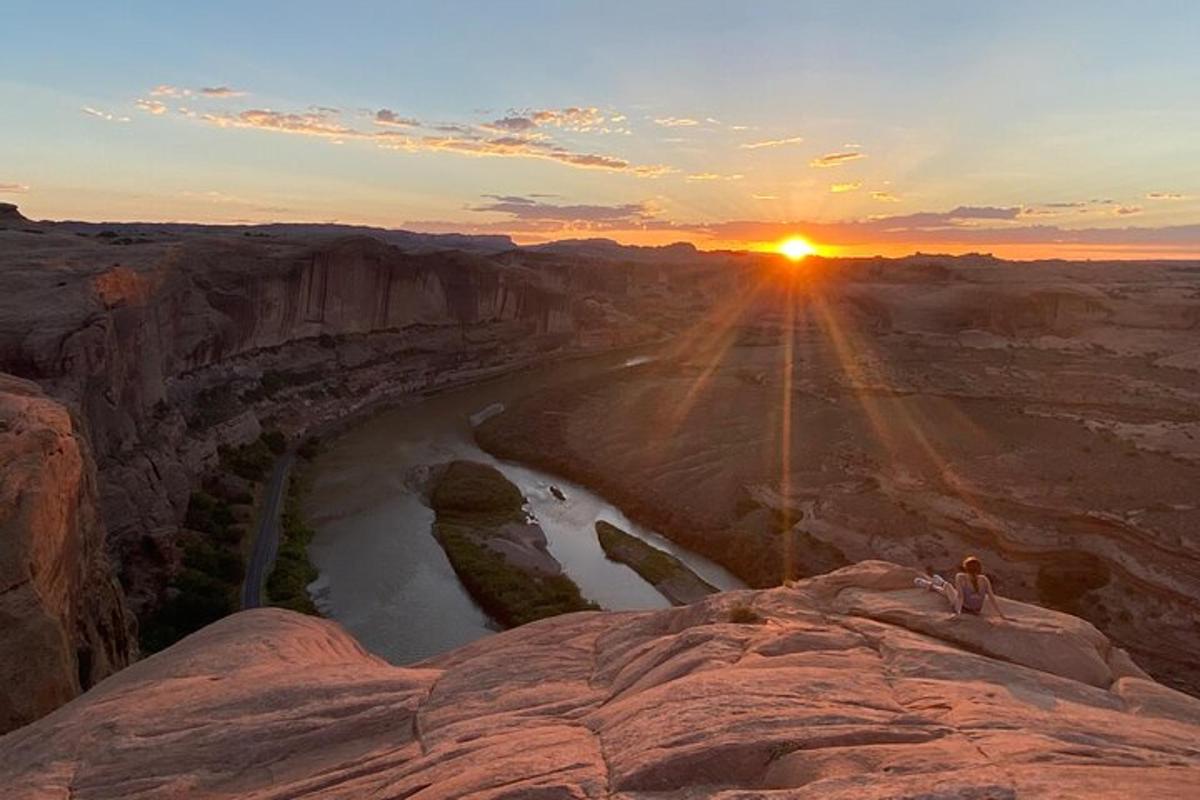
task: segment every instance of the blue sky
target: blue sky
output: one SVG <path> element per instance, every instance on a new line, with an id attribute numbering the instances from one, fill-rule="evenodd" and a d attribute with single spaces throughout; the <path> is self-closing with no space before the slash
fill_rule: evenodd
<path id="1" fill-rule="evenodd" d="M 840 252 L 988 249 L 1018 255 L 1059 252 L 1200 255 L 1200 3 L 730 3 L 636 2 L 246 3 L 164 4 L 29 3 L 6 10 L 0 43 L 0 196 L 35 217 L 206 221 L 335 220 L 427 229 L 513 232 L 524 241 L 594 234 L 643 243 L 687 238 L 703 246 L 750 246 L 796 232 Z"/>

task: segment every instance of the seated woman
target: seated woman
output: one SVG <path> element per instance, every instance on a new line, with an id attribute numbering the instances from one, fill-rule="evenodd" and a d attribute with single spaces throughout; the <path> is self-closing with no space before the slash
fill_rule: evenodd
<path id="1" fill-rule="evenodd" d="M 974 556 L 968 556 L 962 563 L 962 571 L 956 574 L 953 586 L 936 574 L 930 578 L 919 577 L 914 580 L 917 585 L 939 593 L 947 598 L 956 616 L 965 613 L 979 615 L 983 612 L 986 602 L 990 600 L 992 608 L 1001 619 L 1008 619 L 1001 609 L 989 579 L 983 572 L 981 560 Z"/>

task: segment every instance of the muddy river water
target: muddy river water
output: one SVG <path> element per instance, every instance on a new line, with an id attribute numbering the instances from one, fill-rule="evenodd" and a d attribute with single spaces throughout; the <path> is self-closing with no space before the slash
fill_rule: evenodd
<path id="1" fill-rule="evenodd" d="M 416 662 L 495 632 L 499 628 L 477 607 L 461 585 L 430 529 L 434 515 L 410 485 L 412 470 L 462 457 L 496 465 L 528 498 L 529 510 L 546 532 L 549 549 L 586 596 L 608 610 L 666 608 L 670 603 L 631 569 L 606 558 L 593 531 L 596 520 L 604 519 L 676 555 L 708 582 L 725 590 L 743 585 L 727 571 L 636 524 L 594 492 L 544 472 L 493 458 L 474 444 L 471 421 L 492 414 L 517 397 L 575 377 L 644 362 L 649 355 L 625 356 L 555 364 L 436 395 L 378 414 L 330 443 L 313 465 L 311 487 L 305 501 L 305 513 L 317 531 L 309 555 L 322 576 L 312 588 L 323 613 L 344 625 L 371 651 L 396 664 Z M 557 487 L 565 499 L 555 497 L 550 487 Z"/>

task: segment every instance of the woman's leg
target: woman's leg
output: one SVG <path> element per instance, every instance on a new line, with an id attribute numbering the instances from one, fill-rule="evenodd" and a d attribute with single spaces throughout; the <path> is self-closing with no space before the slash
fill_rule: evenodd
<path id="1" fill-rule="evenodd" d="M 958 594 L 956 588 L 948 582 L 943 582 L 935 589 L 946 598 L 950 605 L 951 610 L 957 611 L 959 609 L 958 600 Z"/>

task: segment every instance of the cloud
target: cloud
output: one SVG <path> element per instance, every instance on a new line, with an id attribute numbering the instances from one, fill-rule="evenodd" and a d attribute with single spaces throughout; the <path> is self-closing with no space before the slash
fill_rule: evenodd
<path id="1" fill-rule="evenodd" d="M 786 138 L 766 140 L 740 144 L 738 148 L 743 149 L 752 150 L 766 148 L 771 148 L 793 144 L 797 144 L 804 141 L 803 136 L 795 136 Z"/>
<path id="2" fill-rule="evenodd" d="M 518 222 L 527 227 L 543 230 L 565 227 L 599 229 L 618 229 L 642 226 L 654 219 L 654 212 L 647 203 L 631 203 L 611 205 L 595 204 L 561 204 L 545 203 L 528 197 L 484 195 L 496 201 L 469 208 L 475 212 L 498 213 L 507 215 L 509 222 Z"/>
<path id="3" fill-rule="evenodd" d="M 168 109 L 163 102 L 156 100 L 139 99 L 135 101 L 136 107 L 150 114 L 158 116 L 166 113 Z"/>
<path id="4" fill-rule="evenodd" d="M 84 106 L 80 109 L 86 114 L 107 121 L 125 123 L 130 122 L 129 116 L 121 116 L 89 106 Z"/>
<path id="5" fill-rule="evenodd" d="M 1143 209 L 1141 206 L 1131 205 L 1121 205 L 1113 208 L 1113 213 L 1118 216 L 1127 216 L 1136 215 L 1142 213 Z"/>
<path id="6" fill-rule="evenodd" d="M 234 89 L 224 85 L 213 87 L 202 87 L 199 91 L 200 94 L 207 97 L 220 98 L 238 97 L 245 96 L 246 92 Z"/>
<path id="7" fill-rule="evenodd" d="M 861 182 L 850 182 L 846 183 L 837 183 L 831 184 L 829 188 L 831 193 L 844 193 L 856 191 L 861 188 L 862 184 Z"/>
<path id="8" fill-rule="evenodd" d="M 734 174 L 724 175 L 716 173 L 700 173 L 690 174 L 685 177 L 685 181 L 696 182 L 719 181 L 738 181 L 744 178 L 744 174 Z"/>
<path id="9" fill-rule="evenodd" d="M 826 154 L 815 158 L 809 162 L 810 166 L 825 168 L 838 166 L 847 162 L 867 157 L 866 154 L 859 151 L 845 151 Z"/>
<path id="10" fill-rule="evenodd" d="M 0 182 L 0 194 L 22 194 L 28 192 L 30 187 L 25 184 Z"/>
<path id="11" fill-rule="evenodd" d="M 777 200 L 779 196 L 768 194 L 751 194 L 752 199 L 762 201 Z"/>
<path id="12" fill-rule="evenodd" d="M 374 115 L 374 121 L 377 125 L 401 127 L 415 127 L 420 125 L 419 121 L 413 118 L 399 116 L 396 112 L 386 108 L 380 108 Z"/>
<path id="13" fill-rule="evenodd" d="M 532 109 L 511 112 L 506 116 L 480 126 L 488 130 L 519 133 L 526 132 L 542 127 L 552 127 L 577 132 L 610 131 L 602 126 L 606 123 L 605 115 L 594 107 L 569 107 L 558 109 Z M 611 121 L 618 123 L 626 118 L 622 115 L 615 115 Z"/>
<path id="14" fill-rule="evenodd" d="M 289 113 L 279 112 L 268 109 L 250 109 L 237 114 L 215 113 L 202 115 L 202 120 L 223 128 L 256 128 L 288 133 L 326 137 L 356 137 L 362 134 L 334 120 L 332 115 L 320 112 L 300 113 Z"/>
<path id="15" fill-rule="evenodd" d="M 1146 198 L 1152 200 L 1181 200 L 1188 199 L 1188 196 L 1184 194 L 1172 192 L 1150 192 L 1146 194 Z"/>
<path id="16" fill-rule="evenodd" d="M 191 90 L 173 86 L 166 84 L 158 84 L 149 91 L 150 95 L 156 97 L 171 97 L 176 98 L 188 96 L 192 94 Z"/>
<path id="17" fill-rule="evenodd" d="M 346 123 L 336 108 L 312 106 L 306 112 L 288 112 L 258 108 L 238 112 L 218 111 L 200 114 L 180 109 L 181 114 L 220 128 L 239 128 L 318 137 L 339 145 L 352 140 L 371 142 L 384 149 L 411 152 L 446 152 L 472 156 L 519 157 L 547 160 L 579 168 L 621 172 L 641 177 L 655 177 L 675 171 L 667 165 L 637 164 L 619 156 L 575 150 L 553 141 L 545 128 L 584 132 L 611 132 L 610 128 L 596 127 L 604 122 L 606 116 L 594 107 L 573 107 L 521 111 L 482 125 L 451 123 L 422 124 L 418 119 L 403 117 L 390 109 L 382 108 L 370 114 L 373 124 L 385 129 L 366 129 Z M 138 105 L 151 113 L 159 114 L 160 101 L 145 101 Z M 179 96 L 177 88 L 163 85 L 153 90 L 163 96 Z"/>
<path id="18" fill-rule="evenodd" d="M 875 200 L 882 202 L 900 202 L 900 198 L 892 193 L 885 191 L 872 191 L 869 196 Z"/>
<path id="19" fill-rule="evenodd" d="M 699 121 L 691 118 L 664 117 L 654 119 L 655 124 L 665 127 L 690 127 L 700 125 Z"/>

